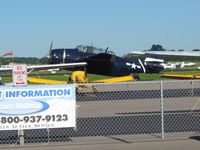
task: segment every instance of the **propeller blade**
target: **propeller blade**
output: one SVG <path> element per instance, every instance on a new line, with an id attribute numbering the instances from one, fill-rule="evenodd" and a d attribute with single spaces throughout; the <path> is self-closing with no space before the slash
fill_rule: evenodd
<path id="1" fill-rule="evenodd" d="M 50 54 L 53 47 L 53 40 L 52 40 L 50 45 L 49 52 L 47 57 L 50 58 Z"/>
<path id="2" fill-rule="evenodd" d="M 53 46 L 53 41 L 52 39 L 49 51 L 51 51 Z"/>

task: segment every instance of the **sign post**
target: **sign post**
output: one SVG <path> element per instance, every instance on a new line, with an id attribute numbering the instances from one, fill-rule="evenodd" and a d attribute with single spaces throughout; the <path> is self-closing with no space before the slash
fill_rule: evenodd
<path id="1" fill-rule="evenodd" d="M 25 64 L 13 64 L 12 75 L 13 82 L 13 86 L 27 86 L 27 65 Z M 23 129 L 21 130 L 19 130 L 19 139 L 20 145 L 24 145 L 24 133 Z"/>

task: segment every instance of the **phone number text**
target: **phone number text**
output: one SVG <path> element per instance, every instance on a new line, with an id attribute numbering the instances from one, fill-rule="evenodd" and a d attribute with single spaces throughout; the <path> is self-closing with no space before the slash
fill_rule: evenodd
<path id="1" fill-rule="evenodd" d="M 68 115 L 66 114 L 59 114 L 57 115 L 52 115 L 40 116 L 42 115 L 35 116 L 31 116 L 17 117 L 19 116 L 13 117 L 1 117 L 0 119 L 0 123 L 4 124 L 7 123 L 11 124 L 14 123 L 31 123 L 42 122 L 40 121 L 45 122 L 56 122 L 67 121 L 68 119 Z"/>

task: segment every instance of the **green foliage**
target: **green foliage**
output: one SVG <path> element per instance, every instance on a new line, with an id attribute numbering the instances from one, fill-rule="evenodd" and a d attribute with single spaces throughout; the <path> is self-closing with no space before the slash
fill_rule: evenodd
<path id="1" fill-rule="evenodd" d="M 38 64 L 38 58 L 34 57 L 24 57 L 20 58 L 13 58 L 13 62 L 18 63 L 32 64 Z"/>
<path id="2" fill-rule="evenodd" d="M 46 57 L 39 58 L 33 57 L 12 57 L 14 58 L 10 57 L 5 57 L 7 58 L 1 58 L 0 63 L 1 64 L 6 65 L 12 62 L 17 63 L 30 64 L 34 65 L 32 64 L 47 64 L 48 60 L 48 58 Z"/>
<path id="3" fill-rule="evenodd" d="M 10 76 L 5 76 L 7 77 L 2 77 L 2 82 L 4 83 L 8 83 L 12 82 L 12 77 Z"/>
<path id="4" fill-rule="evenodd" d="M 195 62 L 199 62 L 200 58 L 200 57 L 188 56 L 161 56 L 163 57 L 161 58 L 165 60 L 165 62 L 170 62 L 168 61 L 172 62 L 170 61 L 178 62 L 182 61 Z"/>
<path id="5" fill-rule="evenodd" d="M 194 49 L 191 51 L 200 51 L 200 49 Z"/>
<path id="6" fill-rule="evenodd" d="M 150 50 L 151 51 L 165 51 L 165 49 L 163 49 L 162 45 L 156 44 L 158 45 L 153 44 Z"/>
<path id="7" fill-rule="evenodd" d="M 39 59 L 39 63 L 42 64 L 47 64 L 48 62 L 48 58 L 47 57 L 43 57 Z"/>

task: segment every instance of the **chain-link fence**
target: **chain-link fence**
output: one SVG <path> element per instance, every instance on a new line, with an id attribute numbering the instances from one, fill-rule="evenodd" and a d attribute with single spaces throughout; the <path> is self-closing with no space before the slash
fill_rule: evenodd
<path id="1" fill-rule="evenodd" d="M 180 138 L 184 136 L 191 137 L 196 135 L 200 135 L 200 81 L 196 80 L 173 80 L 169 81 L 132 82 L 109 84 L 88 84 L 86 88 L 82 92 L 78 92 L 76 96 L 77 104 L 77 128 L 42 129 L 38 130 L 24 130 L 24 140 L 25 144 L 32 143 L 54 143 L 63 142 L 68 144 L 93 143 L 104 142 L 104 143 L 120 141 L 123 142 L 130 142 L 138 140 L 156 140 L 173 137 Z M 7 144 L 12 145 L 19 144 L 20 135 L 18 131 L 4 131 L 1 128 L 0 144 Z"/>

